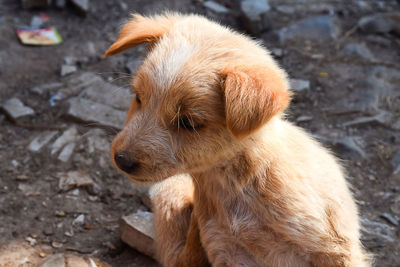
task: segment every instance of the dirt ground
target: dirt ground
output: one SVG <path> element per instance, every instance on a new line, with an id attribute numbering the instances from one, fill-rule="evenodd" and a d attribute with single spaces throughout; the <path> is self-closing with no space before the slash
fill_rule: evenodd
<path id="1" fill-rule="evenodd" d="M 269 0 L 270 10 L 263 16 L 261 28 L 252 29 L 240 13 L 240 1 L 216 1 L 227 8 L 228 12 L 218 13 L 207 8 L 202 0 L 183 0 L 91 1 L 88 13 L 83 17 L 69 4 L 65 8 L 21 9 L 20 1 L 0 0 L 0 104 L 15 97 L 34 110 L 35 114 L 14 122 L 5 112 L 0 113 L 0 250 L 10 243 L 19 242 L 46 250 L 47 254 L 69 252 L 85 255 L 92 255 L 114 266 L 159 266 L 153 260 L 128 247 L 120 239 L 119 218 L 140 209 L 148 210 L 140 197 L 140 189 L 125 178 L 113 168 L 109 156 L 109 149 L 115 130 L 65 115 L 69 100 L 79 92 L 70 93 L 54 104 L 54 95 L 66 88 L 71 88 L 70 80 L 85 72 L 95 73 L 117 88 L 129 88 L 129 63 L 138 61 L 144 50 L 140 48 L 103 60 L 102 55 L 117 36 L 119 25 L 126 20 L 131 12 L 152 14 L 165 10 L 199 13 L 251 35 L 263 42 L 293 79 L 299 79 L 302 86 L 298 87 L 287 118 L 305 128 L 334 152 L 342 160 L 359 207 L 363 226 L 363 245 L 375 255 L 375 266 L 400 266 L 400 77 L 400 15 L 380 32 L 356 27 L 362 17 L 400 11 L 400 1 L 316 1 L 308 0 L 288 1 Z M 44 47 L 23 46 L 15 34 L 18 27 L 30 24 L 31 18 L 42 12 L 50 18 L 47 25 L 56 27 L 64 41 L 61 45 Z M 71 146 L 74 153 L 65 161 L 60 160 L 53 141 L 72 127 L 77 130 Z M 321 32 L 308 36 L 309 29 L 299 21 L 318 16 L 334 18 L 333 22 Z M 60 185 L 60 178 L 77 173 L 88 175 L 91 180 L 87 185 Z M 28 149 L 33 139 L 39 135 L 53 132 L 55 138 L 37 152 Z M 61 78 L 60 67 L 72 58 L 77 69 L 75 73 Z M 62 83 L 59 87 L 41 91 L 33 90 L 50 83 Z M 290 24 L 299 26 L 291 31 Z"/>

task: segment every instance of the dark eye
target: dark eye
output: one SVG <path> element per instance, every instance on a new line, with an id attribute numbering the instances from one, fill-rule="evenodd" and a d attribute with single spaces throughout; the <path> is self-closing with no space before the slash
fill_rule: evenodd
<path id="1" fill-rule="evenodd" d="M 202 124 L 198 124 L 193 121 L 193 120 L 188 117 L 183 117 L 179 119 L 179 124 L 178 128 L 184 128 L 185 130 L 194 131 L 204 126 Z"/>
<path id="2" fill-rule="evenodd" d="M 136 94 L 135 97 L 137 104 L 141 104 L 141 100 L 138 94 Z"/>

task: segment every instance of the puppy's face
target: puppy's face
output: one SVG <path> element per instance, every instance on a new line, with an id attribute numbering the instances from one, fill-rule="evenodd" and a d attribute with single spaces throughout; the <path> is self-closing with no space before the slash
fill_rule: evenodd
<path id="1" fill-rule="evenodd" d="M 249 40 L 203 18 L 195 16 L 170 15 L 148 18 L 136 15 L 122 29 L 119 39 L 107 51 L 106 56 L 115 54 L 135 45 L 145 42 L 149 43 L 150 51 L 148 55 L 133 81 L 135 97 L 132 101 L 123 130 L 119 133 L 113 142 L 111 151 L 113 160 L 116 166 L 136 182 L 143 183 L 158 181 L 179 173 L 200 171 L 233 156 L 240 147 L 240 142 L 267 122 L 273 116 L 278 114 L 287 106 L 289 99 L 285 75 L 262 49 Z M 256 52 L 255 60 L 262 56 L 266 59 L 253 65 L 246 65 L 246 44 Z M 224 41 L 237 42 L 239 46 L 244 46 L 242 51 Z"/>

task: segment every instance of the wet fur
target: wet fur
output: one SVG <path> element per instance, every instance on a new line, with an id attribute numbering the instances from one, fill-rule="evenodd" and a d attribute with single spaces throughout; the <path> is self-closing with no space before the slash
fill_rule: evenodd
<path id="1" fill-rule="evenodd" d="M 284 119 L 282 113 L 289 104 L 290 96 L 286 74 L 272 59 L 267 50 L 248 38 L 199 16 L 168 14 L 147 18 L 136 14 L 122 29 L 119 38 L 107 51 L 106 56 L 115 54 L 142 43 L 148 43 L 149 51 L 133 82 L 135 93 L 140 96 L 140 102 L 133 100 L 124 127 L 112 143 L 112 158 L 116 151 L 127 151 L 133 160 L 140 162 L 140 170 L 127 176 L 137 183 L 155 183 L 151 191 L 155 220 L 158 260 L 165 266 L 293 266 L 369 266 L 368 256 L 363 250 L 359 240 L 359 226 L 357 209 L 338 162 L 329 152 L 302 130 Z M 180 124 L 182 117 L 192 121 L 195 129 L 183 129 Z"/>

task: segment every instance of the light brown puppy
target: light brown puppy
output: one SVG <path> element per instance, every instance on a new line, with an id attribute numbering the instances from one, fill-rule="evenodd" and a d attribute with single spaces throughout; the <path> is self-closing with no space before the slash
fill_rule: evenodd
<path id="1" fill-rule="evenodd" d="M 136 97 L 132 102 L 124 127 L 112 143 L 112 157 L 116 165 L 134 181 L 140 183 L 162 182 L 155 185 L 152 190 L 159 261 L 166 266 L 201 266 L 209 264 L 216 266 L 369 266 L 368 258 L 360 244 L 357 208 L 347 186 L 341 168 L 333 156 L 301 129 L 284 120 L 282 113 L 289 104 L 290 96 L 286 74 L 275 62 L 266 50 L 251 39 L 196 15 L 165 14 L 153 17 L 134 16 L 122 29 L 119 38 L 107 51 L 106 57 L 143 43 L 148 43 L 149 51 L 133 82 Z"/>

